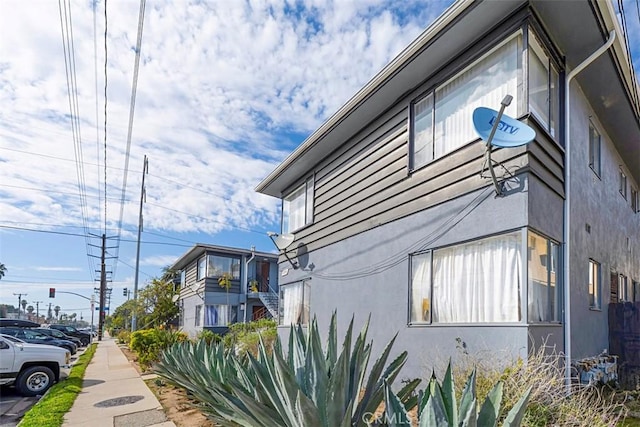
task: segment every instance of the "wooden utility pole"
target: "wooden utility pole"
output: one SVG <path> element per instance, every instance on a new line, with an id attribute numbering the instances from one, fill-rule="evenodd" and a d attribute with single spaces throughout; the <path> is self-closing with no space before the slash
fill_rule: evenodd
<path id="1" fill-rule="evenodd" d="M 135 269 L 133 298 L 134 302 L 134 308 L 132 313 L 131 326 L 131 332 L 137 331 L 137 307 L 138 287 L 139 269 L 140 247 L 141 233 L 143 226 L 143 203 L 146 199 L 145 186 L 145 177 L 148 172 L 148 160 L 146 154 L 144 158 L 142 178 L 139 215 L 139 221 L 137 239 L 137 248 Z"/>
<path id="2" fill-rule="evenodd" d="M 98 340 L 101 341 L 103 336 L 103 331 L 105 316 L 105 305 L 106 283 L 106 266 L 105 262 L 106 246 L 106 235 L 102 233 L 101 267 L 100 274 L 100 277 L 99 307 L 98 308 L 99 312 L 98 331 Z"/>

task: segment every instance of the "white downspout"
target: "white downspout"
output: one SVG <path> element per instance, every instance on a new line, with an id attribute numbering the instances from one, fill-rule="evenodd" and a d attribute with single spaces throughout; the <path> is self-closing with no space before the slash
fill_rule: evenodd
<path id="1" fill-rule="evenodd" d="M 245 263 L 245 285 L 244 283 L 245 297 L 248 293 L 248 271 L 250 262 L 255 258 L 255 246 L 251 246 L 251 256 Z M 248 300 L 245 299 L 245 308 L 243 316 L 244 318 L 244 323 L 247 323 Z"/>
<path id="2" fill-rule="evenodd" d="M 570 72 L 566 75 L 565 94 L 565 191 L 564 214 L 564 252 L 563 256 L 564 266 L 564 294 L 565 328 L 564 344 L 565 352 L 565 380 L 568 388 L 571 383 L 571 328 L 570 305 L 570 217 L 571 187 L 570 183 L 571 151 L 570 108 L 570 85 L 573 78 L 602 54 L 610 48 L 616 37 L 615 30 L 612 30 L 606 43 L 593 53 Z"/>

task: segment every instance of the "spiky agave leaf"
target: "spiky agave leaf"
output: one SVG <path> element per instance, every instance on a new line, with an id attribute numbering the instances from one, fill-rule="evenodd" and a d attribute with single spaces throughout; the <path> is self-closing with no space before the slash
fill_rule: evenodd
<path id="1" fill-rule="evenodd" d="M 478 417 L 478 423 L 482 426 L 493 427 L 497 426 L 503 394 L 503 381 L 498 381 L 487 396 L 481 407 Z"/>
<path id="2" fill-rule="evenodd" d="M 443 400 L 448 419 L 451 425 L 456 426 L 458 425 L 458 413 L 457 402 L 455 394 L 455 388 L 452 371 L 451 361 L 450 359 L 443 379 L 441 388 Z"/>
<path id="3" fill-rule="evenodd" d="M 392 392 L 390 387 L 386 380 L 383 380 L 384 397 L 385 405 L 384 413 L 385 415 L 384 420 L 388 425 L 390 427 L 411 424 L 410 418 L 409 414 L 404 405 L 398 396 Z"/>
<path id="4" fill-rule="evenodd" d="M 527 390 L 510 411 L 507 416 L 504 422 L 504 427 L 519 427 L 521 423 L 524 416 L 531 393 L 532 389 L 530 386 Z"/>
<path id="5" fill-rule="evenodd" d="M 477 409 L 476 408 L 476 369 L 474 368 L 470 374 L 466 382 L 462 393 L 459 411 L 458 419 L 461 421 L 467 419 L 471 416 L 475 418 Z"/>

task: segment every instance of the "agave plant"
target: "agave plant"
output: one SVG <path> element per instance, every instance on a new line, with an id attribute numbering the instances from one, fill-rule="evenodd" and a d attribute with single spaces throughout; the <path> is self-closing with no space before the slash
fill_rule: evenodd
<path id="1" fill-rule="evenodd" d="M 440 427 L 458 426 L 463 427 L 495 427 L 499 421 L 503 391 L 503 384 L 500 380 L 488 394 L 478 411 L 475 385 L 476 381 L 476 370 L 474 369 L 469 376 L 463 390 L 459 406 L 456 399 L 454 383 L 452 374 L 451 363 L 449 363 L 443 380 L 440 384 L 433 374 L 427 389 L 418 392 L 418 406 L 417 410 L 419 427 L 435 426 Z M 393 393 L 390 386 L 385 384 L 385 404 L 384 423 L 392 426 L 405 424 L 410 418 L 407 408 L 400 398 Z M 515 427 L 520 426 L 531 391 L 530 387 L 508 413 L 503 423 L 504 427 Z"/>
<path id="2" fill-rule="evenodd" d="M 317 322 L 314 318 L 306 334 L 300 326 L 291 329 L 286 356 L 278 339 L 270 355 L 264 343 L 260 342 L 257 358 L 249 354 L 239 357 L 219 344 L 209 345 L 202 342 L 177 344 L 166 351 L 155 369 L 160 376 L 189 390 L 202 404 L 201 408 L 213 421 L 226 426 L 325 426 L 367 426 L 366 415 L 377 411 L 384 399 L 385 388 L 392 384 L 407 359 L 407 353 L 403 352 L 386 366 L 395 338 L 388 343 L 369 371 L 372 343 L 367 341 L 368 320 L 352 345 L 353 317 L 339 351 L 338 347 L 336 313 L 331 318 L 326 348 L 322 348 Z M 412 380 L 394 395 L 394 403 L 405 411 L 417 405 L 418 399 L 412 394 L 421 380 Z"/>

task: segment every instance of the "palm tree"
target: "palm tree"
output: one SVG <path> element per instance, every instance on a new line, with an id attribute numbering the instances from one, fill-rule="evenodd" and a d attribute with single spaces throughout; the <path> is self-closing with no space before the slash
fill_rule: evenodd
<path id="1" fill-rule="evenodd" d="M 58 316 L 61 309 L 59 305 L 58 307 L 57 304 L 54 308 L 54 312 L 57 319 L 58 319 Z"/>
<path id="2" fill-rule="evenodd" d="M 4 276 L 7 270 L 6 266 L 2 263 L 0 263 L 0 279 Z"/>
<path id="3" fill-rule="evenodd" d="M 26 308 L 27 304 L 28 304 L 26 300 L 22 299 L 24 300 L 21 300 L 21 305 L 24 313 L 25 312 L 26 314 Z"/>
<path id="4" fill-rule="evenodd" d="M 26 307 L 26 311 L 27 311 L 29 315 L 29 319 L 32 319 L 33 313 L 35 309 L 32 305 L 30 305 Z"/>

